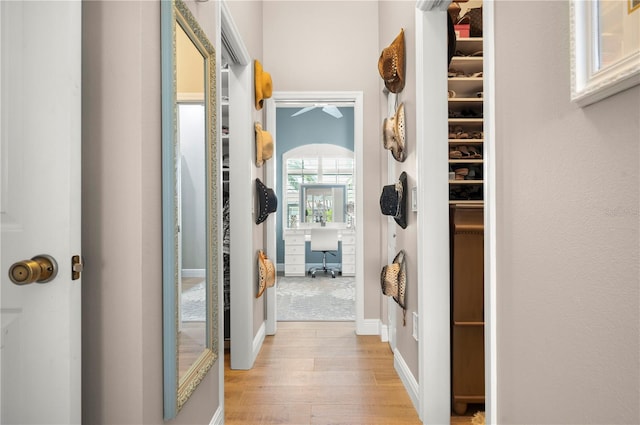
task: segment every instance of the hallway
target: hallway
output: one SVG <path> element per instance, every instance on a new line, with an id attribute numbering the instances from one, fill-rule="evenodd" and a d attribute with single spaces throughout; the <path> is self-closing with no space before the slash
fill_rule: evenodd
<path id="1" fill-rule="evenodd" d="M 279 322 L 277 335 L 267 337 L 253 369 L 249 371 L 229 370 L 229 351 L 225 352 L 225 423 L 229 425 L 238 424 L 328 424 L 397 425 L 421 423 L 411 401 L 393 367 L 393 356 L 387 343 L 380 342 L 379 336 L 356 336 L 354 322 Z M 454 423 L 470 423 L 470 417 L 459 418 Z"/>

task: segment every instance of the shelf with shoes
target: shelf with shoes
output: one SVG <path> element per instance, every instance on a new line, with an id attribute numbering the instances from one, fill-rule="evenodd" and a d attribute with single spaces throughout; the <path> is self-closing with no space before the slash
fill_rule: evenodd
<path id="1" fill-rule="evenodd" d="M 483 187 L 484 181 L 482 176 L 484 160 L 483 155 L 484 132 L 483 65 L 483 39 L 479 37 L 457 38 L 456 51 L 451 61 L 448 72 L 448 118 L 449 134 L 448 138 L 449 152 L 449 169 L 450 203 L 483 203 Z"/>

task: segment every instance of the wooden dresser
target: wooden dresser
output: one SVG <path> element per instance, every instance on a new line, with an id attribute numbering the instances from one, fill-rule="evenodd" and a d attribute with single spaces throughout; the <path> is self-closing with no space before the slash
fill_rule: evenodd
<path id="1" fill-rule="evenodd" d="M 468 404 L 485 403 L 484 372 L 484 238 L 483 205 L 455 204 L 451 207 L 451 339 L 452 397 L 454 413 L 465 414 Z"/>

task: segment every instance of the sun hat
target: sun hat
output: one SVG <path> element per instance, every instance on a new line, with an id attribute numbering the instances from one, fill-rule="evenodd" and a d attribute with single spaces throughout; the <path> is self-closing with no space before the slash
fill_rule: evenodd
<path id="1" fill-rule="evenodd" d="M 255 106 L 257 110 L 261 110 L 263 106 L 264 99 L 270 98 L 272 95 L 272 80 L 270 74 L 264 71 L 261 64 L 258 60 L 254 60 L 254 70 L 255 100 Z"/>
<path id="2" fill-rule="evenodd" d="M 382 214 L 394 217 L 394 219 L 398 225 L 404 229 L 407 227 L 406 206 L 406 199 L 408 194 L 407 187 L 407 176 L 406 172 L 402 172 L 398 181 L 394 184 L 384 186 L 380 199 L 380 206 Z"/>
<path id="3" fill-rule="evenodd" d="M 405 126 L 405 121 L 404 104 L 401 102 L 393 117 L 385 118 L 383 124 L 383 144 L 384 148 L 390 150 L 393 156 L 397 161 L 402 162 L 405 160 L 405 143 L 406 139 Z"/>
<path id="4" fill-rule="evenodd" d="M 403 310 L 403 315 L 406 315 L 406 304 L 405 300 L 406 294 L 406 274 L 405 253 L 402 249 L 395 257 L 392 264 L 384 266 L 381 272 L 381 286 L 383 294 L 393 298 Z M 406 320 L 404 320 L 402 325 L 406 325 Z"/>
<path id="5" fill-rule="evenodd" d="M 259 178 L 256 178 L 256 192 L 258 203 L 258 208 L 257 213 L 256 224 L 260 224 L 266 220 L 269 214 L 275 212 L 277 209 L 277 197 L 273 189 L 269 188 L 262 183 Z"/>
<path id="6" fill-rule="evenodd" d="M 273 263 L 264 252 L 263 250 L 258 250 L 258 290 L 256 298 L 259 298 L 267 287 L 272 287 L 275 285 L 275 281 L 276 277 L 275 268 Z"/>
<path id="7" fill-rule="evenodd" d="M 384 81 L 386 88 L 393 93 L 398 93 L 403 90 L 405 83 L 405 48 L 404 31 L 402 28 L 398 35 L 388 47 L 383 49 L 378 62 L 378 67 L 380 75 Z"/>
<path id="8" fill-rule="evenodd" d="M 261 167 L 265 161 L 271 158 L 273 154 L 273 139 L 271 135 L 268 131 L 262 129 L 261 123 L 257 122 L 255 124 L 256 159 L 256 166 Z"/>

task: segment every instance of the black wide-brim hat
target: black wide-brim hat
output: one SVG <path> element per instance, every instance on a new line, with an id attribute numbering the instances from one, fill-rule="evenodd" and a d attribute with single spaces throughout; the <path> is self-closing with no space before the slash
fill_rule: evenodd
<path id="1" fill-rule="evenodd" d="M 380 206 L 382 214 L 394 217 L 394 219 L 398 225 L 404 229 L 407 227 L 407 202 L 406 200 L 408 196 L 407 183 L 407 176 L 406 172 L 402 172 L 397 183 L 392 185 L 388 185 L 384 186 L 380 199 Z"/>
<path id="2" fill-rule="evenodd" d="M 256 224 L 260 224 L 266 220 L 269 214 L 275 212 L 277 209 L 277 197 L 273 189 L 267 187 L 261 182 L 259 178 L 256 178 L 256 195 L 258 203 L 257 215 L 256 220 Z"/>

